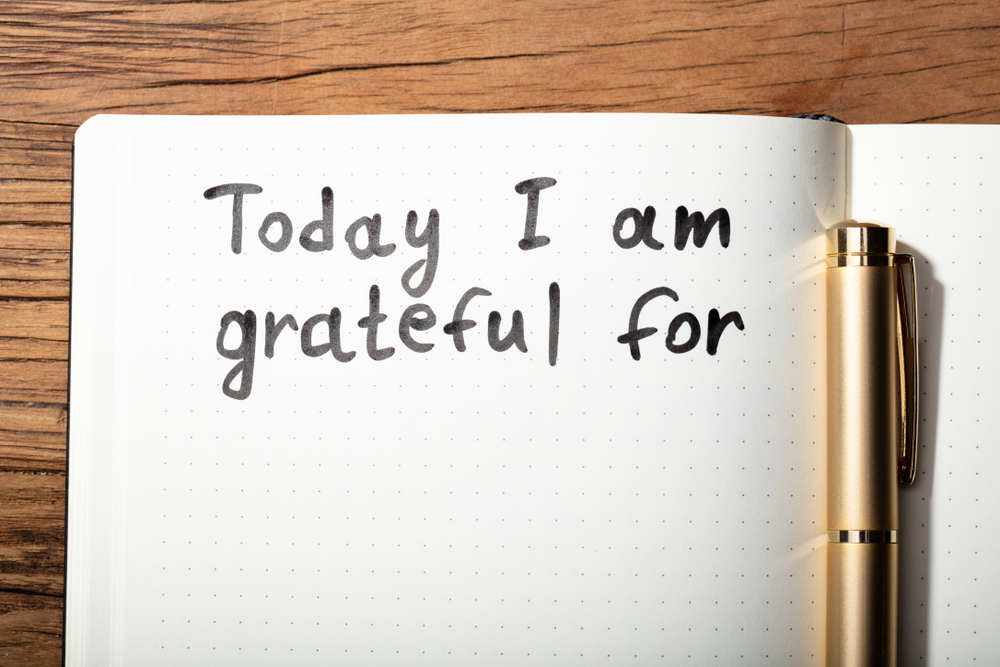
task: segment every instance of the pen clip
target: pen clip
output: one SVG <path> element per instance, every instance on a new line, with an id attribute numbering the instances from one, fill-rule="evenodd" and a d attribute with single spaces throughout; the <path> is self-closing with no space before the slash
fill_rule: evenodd
<path id="1" fill-rule="evenodd" d="M 894 254 L 894 262 L 897 272 L 897 344 L 898 348 L 900 420 L 898 457 L 898 476 L 900 484 L 909 485 L 913 483 L 916 473 L 919 385 L 917 329 L 916 288 L 913 256 L 908 254 Z"/>

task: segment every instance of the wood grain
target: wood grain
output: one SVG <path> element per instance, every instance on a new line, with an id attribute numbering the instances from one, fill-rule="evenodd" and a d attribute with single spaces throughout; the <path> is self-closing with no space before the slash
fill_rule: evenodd
<path id="1" fill-rule="evenodd" d="M 6 0 L 0 8 L 0 576 L 0 665 L 56 665 L 61 658 L 65 501 L 72 139 L 77 125 L 95 113 L 283 114 L 574 111 L 716 112 L 779 115 L 823 111 L 849 122 L 1000 122 L 1000 2 L 804 2 L 729 0 L 674 2 L 542 2 L 350 0 L 334 3 L 317 0 L 164 0 L 139 3 L 110 0 Z"/>
<path id="2" fill-rule="evenodd" d="M 496 3 L 488 1 L 340 2 L 253 0 L 236 5 L 222 2 L 9 2 L 5 4 L 3 95 L 0 117 L 75 125 L 97 112 L 178 113 L 384 113 L 502 111 L 719 111 L 786 115 L 821 110 L 853 122 L 986 121 L 998 113 L 996 5 L 969 2 L 887 2 L 696 2 Z"/>

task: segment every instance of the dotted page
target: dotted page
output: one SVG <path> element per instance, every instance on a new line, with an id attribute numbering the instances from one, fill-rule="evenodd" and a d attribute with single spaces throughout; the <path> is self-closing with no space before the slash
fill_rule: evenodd
<path id="1" fill-rule="evenodd" d="M 97 117 L 78 134 L 75 194 L 72 406 L 66 664 L 298 665 L 694 664 L 822 664 L 824 629 L 823 228 L 844 217 L 844 127 L 791 119 L 693 116 L 512 116 L 235 118 Z"/>
<path id="2" fill-rule="evenodd" d="M 994 253 L 1000 242 L 995 218 L 1000 206 L 1000 128 L 981 126 L 852 126 L 850 215 L 896 227 L 899 251 L 914 254 L 918 292 L 921 399 L 917 481 L 900 493 L 900 597 L 899 642 L 900 665 L 991 662 L 1000 654 L 1000 639 L 994 631 L 1000 621 L 1000 576 L 995 565 L 1000 541 L 991 523 L 1000 509 L 1000 490 L 993 479 L 1000 463 L 1000 453 L 993 444 L 1000 425 L 995 406 L 1000 363 L 994 349 L 996 331 L 1000 325 L 995 306 L 1000 300 Z"/>

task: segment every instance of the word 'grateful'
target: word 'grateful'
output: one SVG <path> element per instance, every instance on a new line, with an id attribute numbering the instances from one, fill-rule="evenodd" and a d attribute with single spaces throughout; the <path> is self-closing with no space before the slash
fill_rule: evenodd
<path id="1" fill-rule="evenodd" d="M 239 400 L 248 398 L 252 390 L 257 341 L 257 316 L 253 310 L 229 312 L 222 316 L 216 342 L 216 350 L 222 357 L 239 361 L 225 376 L 222 387 L 225 396 Z M 312 315 L 300 326 L 293 315 L 287 314 L 278 319 L 272 311 L 265 314 L 264 353 L 267 358 L 273 358 L 275 344 L 283 330 L 300 331 L 300 348 L 307 357 L 322 357 L 330 353 L 338 362 L 347 363 L 354 359 L 357 352 L 343 350 L 341 334 L 343 315 L 339 308 L 335 307 L 328 312 Z M 397 334 L 403 345 L 413 352 L 426 353 L 434 347 L 434 343 L 417 341 L 412 332 L 426 332 L 437 324 L 437 316 L 429 304 L 417 303 L 404 309 L 398 320 Z M 381 292 L 377 284 L 369 289 L 369 314 L 358 321 L 357 326 L 366 330 L 366 353 L 373 361 L 381 361 L 394 356 L 395 347 L 380 347 L 378 340 L 380 326 L 389 317 L 380 311 Z M 490 348 L 499 353 L 515 347 L 522 353 L 527 353 L 524 320 L 521 310 L 513 310 L 509 332 L 503 337 L 500 332 L 502 317 L 495 309 L 488 314 L 487 337 Z M 455 307 L 451 321 L 443 325 L 443 332 L 452 337 L 457 352 L 466 352 L 465 332 L 477 326 L 477 322 L 466 317 L 466 311 L 473 298 L 493 296 L 491 292 L 481 287 L 473 287 L 465 291 Z M 554 281 L 549 287 L 548 362 L 555 366 L 558 352 L 560 301 L 560 287 Z M 235 324 L 239 330 L 240 344 L 234 348 L 226 347 L 225 339 L 230 327 Z M 314 332 L 320 324 L 325 325 L 326 341 L 316 342 Z M 239 387 L 233 386 L 239 377 Z"/>

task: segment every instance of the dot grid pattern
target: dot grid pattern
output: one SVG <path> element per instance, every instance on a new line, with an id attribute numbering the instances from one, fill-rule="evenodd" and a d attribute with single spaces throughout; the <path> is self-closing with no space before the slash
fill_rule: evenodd
<path id="1" fill-rule="evenodd" d="M 148 664 L 463 664 L 821 664 L 823 643 L 823 556 L 822 229 L 844 216 L 844 130 L 811 121 L 701 117 L 508 116 L 452 118 L 130 119 L 128 159 L 106 165 L 135 195 L 116 225 L 129 225 L 128 248 L 118 253 L 133 294 L 125 321 L 129 393 L 110 409 L 124 425 L 116 446 L 124 508 L 112 528 L 92 517 L 94 540 L 110 532 L 121 564 L 104 584 L 121 590 L 107 618 L 87 618 L 86 637 L 116 626 L 111 655 Z M 416 210 L 422 229 L 431 207 L 441 212 L 441 252 L 437 275 L 423 302 L 433 307 L 438 325 L 413 337 L 436 346 L 423 355 L 404 348 L 395 332 L 400 313 L 410 303 L 399 277 L 427 251 L 407 245 L 402 232 L 407 210 Z M 292 314 L 299 322 L 337 306 L 343 312 L 342 345 L 358 355 L 348 363 L 302 355 L 295 331 L 279 335 L 272 360 L 263 355 L 263 316 Z M 220 383 L 234 363 L 213 347 L 223 313 L 254 309 L 259 324 L 252 394 L 245 402 L 223 397 Z M 689 353 L 672 355 L 663 344 L 670 318 L 689 311 L 706 327 L 711 308 L 739 312 L 747 329 L 725 329 L 714 357 L 700 344 Z M 732 217 L 732 242 L 723 249 L 714 231 L 704 248 L 673 249 L 673 211 L 680 205 L 706 213 L 724 206 Z M 649 206 L 658 211 L 654 233 L 666 247 L 620 249 L 610 235 L 618 211 Z M 382 243 L 396 243 L 393 255 L 361 261 L 351 256 L 343 235 L 352 220 L 380 213 Z M 297 245 L 298 230 L 320 216 L 320 190 L 328 184 L 335 192 L 333 251 L 309 254 Z M 520 251 L 527 200 L 513 185 L 539 175 L 558 181 L 540 194 L 537 233 L 553 239 L 544 249 Z M 203 190 L 227 182 L 256 182 L 264 192 L 244 197 L 243 253 L 230 252 L 232 197 L 207 201 Z M 618 342 L 639 295 L 665 285 L 679 295 L 647 304 L 639 323 L 659 331 L 641 342 L 641 361 Z M 522 311 L 527 352 L 490 350 L 485 327 L 493 309 L 507 332 L 514 310 Z M 383 362 L 367 358 L 362 327 L 371 284 L 381 286 L 379 346 L 396 348 Z M 288 214 L 296 234 L 286 252 L 272 253 L 256 239 L 260 221 L 273 210 Z M 465 353 L 442 331 L 462 293 L 475 285 L 493 293 L 471 301 Z M 554 281 L 561 289 L 559 356 L 555 367 L 547 364 L 548 288 Z"/>
<path id="2" fill-rule="evenodd" d="M 1000 364 L 992 346 L 1000 322 L 995 307 L 1000 300 L 992 251 L 1000 242 L 994 219 L 1000 207 L 1000 129 L 983 126 L 858 126 L 852 128 L 851 216 L 895 226 L 900 251 L 914 254 L 917 273 L 921 390 L 917 483 L 901 491 L 899 664 L 991 664 L 1000 652 L 1000 638 L 994 630 L 1000 622 L 1000 582 L 995 559 L 1000 542 L 990 523 L 1000 509 L 1000 492 L 990 479 L 1000 463 L 1000 454 L 991 444 L 1000 425 L 994 405 Z"/>

